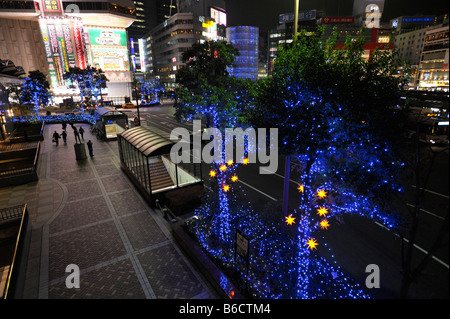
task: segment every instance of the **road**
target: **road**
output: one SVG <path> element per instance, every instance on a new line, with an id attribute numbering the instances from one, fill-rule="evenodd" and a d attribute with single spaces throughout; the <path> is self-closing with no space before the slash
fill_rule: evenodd
<path id="1" fill-rule="evenodd" d="M 400 289 L 401 272 L 401 247 L 402 239 L 382 225 L 358 216 L 346 216 L 341 223 L 335 223 L 324 233 L 322 238 L 318 238 L 319 246 L 317 253 L 328 259 L 330 263 L 337 263 L 343 272 L 355 278 L 363 288 L 367 277 L 366 266 L 370 264 L 378 264 L 380 271 L 380 288 L 371 291 L 375 297 L 386 298 L 398 298 Z M 449 158 L 448 151 L 441 154 L 437 157 L 430 179 L 421 212 L 421 220 L 414 252 L 415 260 L 424 256 L 429 248 L 449 208 L 449 173 L 448 168 Z M 275 221 L 282 220 L 281 206 L 283 197 L 284 173 L 284 157 L 280 155 L 278 163 L 278 171 L 274 174 L 259 175 L 259 164 L 253 164 L 239 167 L 237 172 L 240 184 L 245 192 L 254 210 L 269 215 Z M 418 283 L 412 285 L 410 292 L 410 298 L 449 298 L 449 258 L 448 233 L 447 231 L 445 245 L 436 252 Z M 174 127 L 185 127 L 192 132 L 192 126 L 188 124 L 182 125 L 173 118 L 174 110 L 172 103 L 163 103 L 160 107 L 140 108 L 140 116 L 146 120 L 148 125 L 167 132 L 167 138 Z M 288 211 L 292 211 L 298 207 L 299 201 L 298 185 L 296 181 L 297 173 L 295 161 L 291 166 Z M 202 176 L 208 176 L 207 165 L 203 165 L 204 172 Z M 126 111 L 136 117 L 136 109 Z M 205 180 L 206 186 L 209 181 Z M 404 237 L 405 242 L 409 239 Z"/>

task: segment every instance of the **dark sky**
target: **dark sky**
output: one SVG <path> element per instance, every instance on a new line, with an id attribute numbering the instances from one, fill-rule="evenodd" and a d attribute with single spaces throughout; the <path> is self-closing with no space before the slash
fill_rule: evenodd
<path id="1" fill-rule="evenodd" d="M 277 27 L 278 19 L 279 14 L 284 13 L 294 12 L 295 0 L 226 0 L 227 17 L 229 26 L 240 25 L 246 25 L 257 26 L 264 30 Z M 449 4 L 448 0 L 386 0 L 385 3 L 382 21 L 388 21 L 392 18 L 404 15 L 426 14 L 439 15 L 449 12 Z M 300 6 L 300 10 L 316 9 L 325 11 L 328 16 L 352 16 L 353 0 L 299 0 Z"/>

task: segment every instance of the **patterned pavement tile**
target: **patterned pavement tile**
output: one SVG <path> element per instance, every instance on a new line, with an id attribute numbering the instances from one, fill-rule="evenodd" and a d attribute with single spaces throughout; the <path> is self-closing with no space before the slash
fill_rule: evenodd
<path id="1" fill-rule="evenodd" d="M 130 185 L 122 174 L 118 174 L 116 175 L 107 176 L 102 178 L 101 179 L 101 180 L 105 188 L 107 193 L 109 193 L 126 189 L 130 189 L 131 187 Z"/>
<path id="2" fill-rule="evenodd" d="M 118 216 L 120 216 L 140 211 L 147 209 L 132 189 L 126 191 L 109 194 L 108 196 L 110 199 Z"/>
<path id="3" fill-rule="evenodd" d="M 49 299 L 64 299 L 68 298 L 75 299 L 141 299 L 146 298 L 144 294 L 137 278 L 130 260 L 127 258 L 106 266 L 85 273 L 81 273 L 80 278 L 80 288 L 74 288 L 70 289 L 66 287 L 65 281 L 56 284 L 49 287 Z"/>
<path id="4" fill-rule="evenodd" d="M 101 190 L 97 180 L 89 180 L 85 181 L 77 182 L 70 184 L 67 185 L 69 196 L 68 200 L 70 201 L 89 197 L 99 195 L 101 194 Z"/>
<path id="5" fill-rule="evenodd" d="M 91 168 L 89 167 L 80 167 L 74 170 L 63 170 L 55 171 L 51 172 L 51 177 L 65 184 L 75 182 L 92 179 L 96 177 L 95 176 Z"/>
<path id="6" fill-rule="evenodd" d="M 96 170 L 99 175 L 103 177 L 103 176 L 107 176 L 112 175 L 119 174 L 121 173 L 120 168 L 118 168 L 112 163 L 108 163 L 104 165 L 100 165 L 96 166 Z"/>
<path id="7" fill-rule="evenodd" d="M 63 231 L 67 229 L 75 228 L 107 219 L 111 218 L 111 214 L 104 198 L 102 197 L 96 197 L 92 198 L 66 203 L 63 209 L 55 219 L 51 222 L 49 230 L 50 234 L 51 234 Z"/>
<path id="8" fill-rule="evenodd" d="M 49 237 L 49 279 L 52 280 L 61 277 L 65 275 L 65 267 L 70 264 L 76 264 L 82 269 L 98 264 L 123 255 L 127 253 L 114 222 L 110 221 L 73 231 Z"/>
<path id="9" fill-rule="evenodd" d="M 120 218 L 120 221 L 123 226 L 130 241 L 135 251 L 167 240 L 167 238 L 153 219 L 149 214 L 147 211 L 140 213 Z"/>
<path id="10" fill-rule="evenodd" d="M 143 268 L 155 294 L 157 299 L 186 299 L 191 298 L 205 291 L 201 284 L 172 245 L 166 245 L 151 250 L 138 255 L 138 258 Z"/>

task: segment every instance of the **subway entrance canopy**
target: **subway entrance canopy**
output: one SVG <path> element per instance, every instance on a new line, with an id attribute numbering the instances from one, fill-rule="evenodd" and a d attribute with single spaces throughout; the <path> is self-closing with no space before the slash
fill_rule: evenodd
<path id="1" fill-rule="evenodd" d="M 170 155 L 171 149 L 175 142 L 157 133 L 157 131 L 149 127 L 138 126 L 127 130 L 118 135 L 118 140 L 121 168 L 149 203 L 151 206 L 155 206 L 155 200 L 159 199 L 169 205 L 168 201 L 177 202 L 178 206 L 186 204 L 185 201 L 191 201 L 199 197 L 198 189 L 203 190 L 202 170 L 201 163 L 185 163 L 175 164 L 170 159 Z M 196 189 L 195 194 L 189 194 L 193 189 Z M 190 158 L 192 158 L 192 148 L 190 148 Z"/>

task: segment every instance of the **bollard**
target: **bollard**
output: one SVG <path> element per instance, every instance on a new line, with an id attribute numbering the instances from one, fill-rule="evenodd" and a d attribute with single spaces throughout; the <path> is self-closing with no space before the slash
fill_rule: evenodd
<path id="1" fill-rule="evenodd" d="M 74 145 L 75 152 L 76 158 L 76 160 L 83 160 L 87 158 L 86 154 L 86 150 L 85 145 L 84 143 L 77 143 L 75 144 Z"/>

